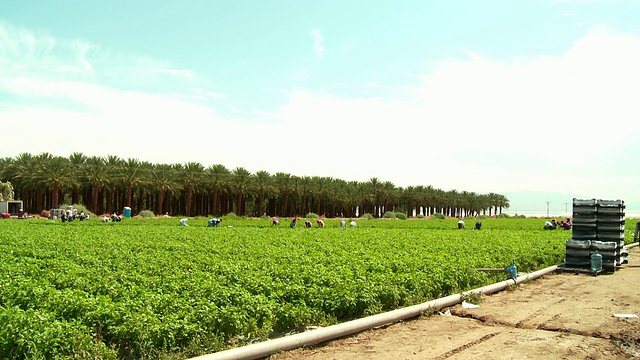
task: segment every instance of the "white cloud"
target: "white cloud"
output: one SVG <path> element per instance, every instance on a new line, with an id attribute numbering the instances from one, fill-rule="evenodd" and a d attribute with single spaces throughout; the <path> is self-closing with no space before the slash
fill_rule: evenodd
<path id="1" fill-rule="evenodd" d="M 151 71 L 155 73 L 167 74 L 177 76 L 188 78 L 192 78 L 194 75 L 192 71 L 187 69 L 178 69 L 156 68 L 152 68 Z"/>
<path id="2" fill-rule="evenodd" d="M 596 29 L 578 41 L 561 55 L 503 61 L 491 59 L 475 53 L 469 60 L 443 62 L 431 73 L 422 75 L 422 83 L 414 88 L 411 96 L 400 100 L 390 101 L 377 98 L 351 99 L 301 90 L 292 92 L 289 101 L 274 117 L 281 118 L 290 127 L 314 133 L 305 141 L 311 148 L 340 149 L 332 155 L 331 165 L 340 160 L 343 166 L 336 168 L 327 165 L 333 176 L 363 180 L 373 176 L 390 180 L 399 185 L 428 184 L 447 189 L 453 188 L 476 191 L 515 191 L 525 189 L 541 189 L 551 191 L 620 191 L 639 192 L 634 182 L 640 178 L 638 170 L 629 168 L 624 160 L 629 151 L 640 152 L 640 131 L 634 126 L 640 114 L 634 98 L 640 78 L 640 38 L 601 29 Z M 308 173 L 317 173 L 321 167 L 316 167 Z M 323 146 L 328 141 L 337 146 Z"/>
<path id="3" fill-rule="evenodd" d="M 225 118 L 218 115 L 215 108 L 189 99 L 193 97 L 224 99 L 223 94 L 192 83 L 177 95 L 161 95 L 110 86 L 93 79 L 100 74 L 103 53 L 94 45 L 80 43 L 59 48 L 60 40 L 0 25 L 0 59 L 0 91 L 22 100 L 11 104 L 0 99 L 0 117 L 5 128 L 18 129 L 28 136 L 4 138 L 0 146 L 0 156 L 15 156 L 17 152 L 49 152 L 65 156 L 77 150 L 89 154 L 135 157 L 157 163 L 198 161 L 206 165 L 221 163 L 231 168 L 241 166 L 250 170 L 283 171 L 298 175 L 317 175 L 364 181 L 372 177 L 391 181 L 398 186 L 430 185 L 444 189 L 504 192 L 524 189 L 580 192 L 598 197 L 627 199 L 630 192 L 639 199 L 640 172 L 630 163 L 629 154 L 640 153 L 640 131 L 635 125 L 640 115 L 635 94 L 640 80 L 640 38 L 596 28 L 560 55 L 496 61 L 473 51 L 467 60 L 443 61 L 418 79 L 404 96 L 392 100 L 375 97 L 351 98 L 301 89 L 290 90 L 288 101 L 275 111 L 254 110 L 254 118 Z M 156 61 L 133 59 L 134 69 L 160 69 L 183 80 L 196 74 Z M 54 75 L 42 69 L 60 69 L 66 65 L 82 74 Z M 73 108 L 56 106 L 57 99 L 77 105 Z M 322 36 L 317 29 L 316 40 L 322 52 Z M 373 81 L 367 85 L 374 89 L 380 85 Z"/>
<path id="4" fill-rule="evenodd" d="M 313 47 L 315 52 L 318 57 L 322 57 L 324 54 L 324 38 L 319 28 L 315 28 L 310 31 L 310 35 L 311 35 L 314 41 Z"/>

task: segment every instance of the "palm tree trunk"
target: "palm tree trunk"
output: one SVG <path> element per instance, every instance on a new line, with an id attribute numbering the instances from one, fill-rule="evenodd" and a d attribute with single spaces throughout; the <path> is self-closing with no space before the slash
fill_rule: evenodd
<path id="1" fill-rule="evenodd" d="M 163 204 L 164 192 L 161 188 L 158 192 L 157 197 L 157 215 L 162 215 L 164 214 L 163 209 Z"/>
<path id="2" fill-rule="evenodd" d="M 99 190 L 98 185 L 96 185 L 94 184 L 92 192 L 92 199 L 91 197 L 92 204 L 91 208 L 94 213 L 94 214 L 99 215 L 98 212 L 98 192 Z"/>

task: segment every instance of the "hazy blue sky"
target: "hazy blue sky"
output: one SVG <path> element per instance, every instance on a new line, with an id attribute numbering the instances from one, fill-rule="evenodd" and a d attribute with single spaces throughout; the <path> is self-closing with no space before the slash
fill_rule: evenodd
<path id="1" fill-rule="evenodd" d="M 77 151 L 90 155 L 115 155 L 160 163 L 202 162 L 249 169 L 365 181 L 373 177 L 401 186 L 429 185 L 446 190 L 504 193 L 523 190 L 581 194 L 587 197 L 622 200 L 640 209 L 640 168 L 635 157 L 640 154 L 640 0 L 523 1 L 332 1 L 146 1 L 0 1 L 0 122 L 3 126 L 0 156 L 47 152 L 65 156 Z"/>

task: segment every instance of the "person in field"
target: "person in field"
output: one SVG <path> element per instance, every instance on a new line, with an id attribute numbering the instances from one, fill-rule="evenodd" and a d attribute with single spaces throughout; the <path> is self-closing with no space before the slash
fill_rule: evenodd
<path id="1" fill-rule="evenodd" d="M 189 225 L 187 224 L 188 218 L 183 218 L 179 221 L 179 225 L 181 226 L 185 226 L 185 227 Z"/>
<path id="2" fill-rule="evenodd" d="M 346 220 L 344 219 L 342 219 L 340 223 L 340 225 L 343 229 L 346 228 Z"/>
<path id="3" fill-rule="evenodd" d="M 312 224 L 310 220 L 306 220 L 305 223 L 305 227 L 307 228 L 311 228 L 312 226 Z"/>
<path id="4" fill-rule="evenodd" d="M 463 229 L 465 226 L 465 224 L 463 220 L 460 220 L 458 223 L 458 229 Z"/>
<path id="5" fill-rule="evenodd" d="M 274 217 L 272 221 L 272 225 L 275 226 L 279 225 L 279 221 L 278 217 Z"/>
<path id="6" fill-rule="evenodd" d="M 223 219 L 213 218 L 208 221 L 208 227 L 214 227 L 220 224 L 222 220 Z"/>
<path id="7" fill-rule="evenodd" d="M 356 227 L 356 225 L 357 225 L 355 220 L 352 220 L 350 223 L 350 227 Z"/>
<path id="8" fill-rule="evenodd" d="M 298 218 L 296 217 L 294 217 L 291 222 L 290 224 L 290 228 L 295 228 L 297 223 Z"/>
<path id="9" fill-rule="evenodd" d="M 568 217 L 566 221 L 560 221 L 558 224 L 559 227 L 565 230 L 570 230 L 572 225 L 571 223 L 571 219 L 569 218 Z"/>
<path id="10" fill-rule="evenodd" d="M 482 222 L 479 220 L 478 220 L 475 225 L 475 230 L 481 230 Z"/>
<path id="11" fill-rule="evenodd" d="M 316 222 L 318 227 L 320 228 L 324 228 L 325 226 L 325 224 L 323 220 L 321 219 L 317 219 Z"/>
<path id="12" fill-rule="evenodd" d="M 554 230 L 557 228 L 558 224 L 554 218 L 553 220 L 549 221 L 545 221 L 544 229 L 547 230 Z"/>

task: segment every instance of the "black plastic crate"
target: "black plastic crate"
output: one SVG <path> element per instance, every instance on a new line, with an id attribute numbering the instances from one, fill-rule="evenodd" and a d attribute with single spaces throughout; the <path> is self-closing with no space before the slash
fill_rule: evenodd
<path id="1" fill-rule="evenodd" d="M 623 215 L 624 213 L 625 208 L 623 207 L 598 207 L 597 210 L 598 218 L 602 215 Z"/>
<path id="2" fill-rule="evenodd" d="M 573 223 L 576 224 L 580 223 L 581 224 L 595 223 L 597 220 L 597 213 L 593 212 L 595 213 L 586 213 L 588 214 L 577 213 L 573 215 Z"/>
<path id="3" fill-rule="evenodd" d="M 597 205 L 600 207 L 615 207 L 619 208 L 622 207 L 622 209 L 625 205 L 623 200 L 603 200 L 601 199 L 597 201 Z"/>
<path id="4" fill-rule="evenodd" d="M 573 206 L 573 210 L 574 218 L 576 214 L 596 214 L 598 209 L 596 206 Z"/>
<path id="5" fill-rule="evenodd" d="M 566 265 L 579 266 L 590 266 L 590 258 L 578 257 L 574 257 L 568 256 L 566 257 L 565 258 L 565 263 Z"/>
<path id="6" fill-rule="evenodd" d="M 590 259 L 590 254 L 591 256 L 592 252 L 590 249 L 580 249 L 566 248 L 565 253 L 566 256 L 568 257 L 581 258 L 585 258 Z"/>
<path id="7" fill-rule="evenodd" d="M 573 198 L 573 202 L 572 203 L 574 207 L 577 206 L 595 206 L 598 204 L 598 200 L 594 199 L 587 199 Z"/>
<path id="8" fill-rule="evenodd" d="M 571 248 L 576 249 L 590 249 L 591 247 L 591 241 L 589 240 L 584 240 L 568 239 L 570 240 L 566 240 L 566 247 L 567 249 Z"/>
<path id="9" fill-rule="evenodd" d="M 617 223 L 624 222 L 625 220 L 625 215 L 624 213 L 620 214 L 614 214 L 598 213 L 597 216 L 597 223 Z"/>

